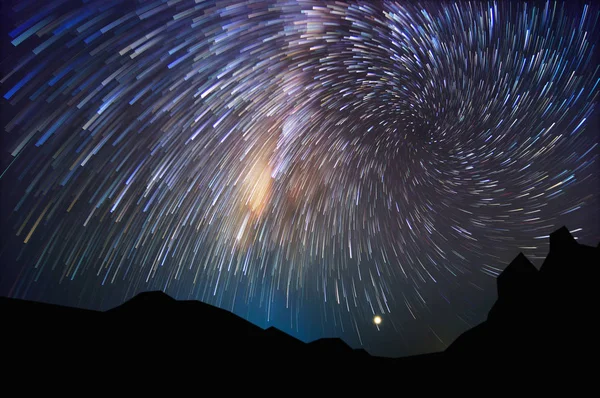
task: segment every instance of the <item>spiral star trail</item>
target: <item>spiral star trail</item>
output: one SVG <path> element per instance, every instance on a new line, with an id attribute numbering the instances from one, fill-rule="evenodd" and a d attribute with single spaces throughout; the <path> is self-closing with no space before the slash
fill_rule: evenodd
<path id="1" fill-rule="evenodd" d="M 3 5 L 2 98 L 2 238 L 0 291 L 3 295 L 105 310 L 145 290 L 162 290 L 179 299 L 197 299 L 228 309 L 262 326 L 274 325 L 305 340 L 334 335 L 378 355 L 404 355 L 444 349 L 459 333 L 484 320 L 495 297 L 495 277 L 521 251 L 538 264 L 548 251 L 548 234 L 565 224 L 581 242 L 596 245 L 599 241 L 597 100 L 600 87 L 598 48 L 600 10 L 597 4 L 565 2 L 423 2 L 233 1 L 25 0 Z"/>

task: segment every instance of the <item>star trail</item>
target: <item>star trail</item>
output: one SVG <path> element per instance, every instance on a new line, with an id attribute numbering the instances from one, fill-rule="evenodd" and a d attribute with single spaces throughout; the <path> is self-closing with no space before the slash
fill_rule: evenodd
<path id="1" fill-rule="evenodd" d="M 535 262 L 547 254 L 549 233 L 565 224 L 583 243 L 598 244 L 598 142 L 597 105 L 600 82 L 598 51 L 600 9 L 596 3 L 559 2 L 266 1 L 25 0 L 4 5 L 0 91 L 2 112 L 2 233 L 0 292 L 5 295 L 105 310 L 145 290 L 162 290 L 179 299 L 197 299 L 228 309 L 262 326 L 274 325 L 305 340 L 336 335 L 375 354 L 405 355 L 444 349 L 459 333 L 483 320 L 495 295 L 494 278 L 521 251 Z"/>

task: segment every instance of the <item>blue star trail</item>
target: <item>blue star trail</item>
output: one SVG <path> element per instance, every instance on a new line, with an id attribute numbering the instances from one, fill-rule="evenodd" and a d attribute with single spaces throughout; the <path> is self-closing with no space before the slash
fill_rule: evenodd
<path id="1" fill-rule="evenodd" d="M 320 1 L 314 0 L 244 1 L 23 0 L 3 3 L 1 79 L 2 135 L 2 236 L 0 256 L 0 294 L 95 309 L 108 309 L 144 290 L 162 290 L 179 299 L 198 299 L 232 311 L 262 326 L 274 325 L 304 340 L 337 335 L 378 355 L 405 355 L 445 349 L 458 334 L 484 320 L 495 295 L 494 278 L 521 251 L 536 263 L 548 253 L 548 234 L 565 224 L 582 243 L 596 244 L 599 238 L 598 121 L 600 10 L 596 2 L 499 2 Z"/>

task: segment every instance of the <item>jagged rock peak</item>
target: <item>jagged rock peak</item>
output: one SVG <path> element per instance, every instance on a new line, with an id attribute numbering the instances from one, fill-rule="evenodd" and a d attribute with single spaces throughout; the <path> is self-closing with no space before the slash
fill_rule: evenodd
<path id="1" fill-rule="evenodd" d="M 528 286 L 538 273 L 537 269 L 523 253 L 519 253 L 514 259 L 497 278 L 497 287 L 499 297 L 511 296 L 531 286 Z"/>
<path id="2" fill-rule="evenodd" d="M 537 269 L 522 252 L 521 251 L 497 278 L 502 278 L 506 276 L 511 274 L 536 273 L 539 271 Z"/>
<path id="3" fill-rule="evenodd" d="M 550 250 L 555 250 L 565 246 L 569 247 L 578 243 L 576 241 L 566 226 L 564 226 L 550 234 Z"/>

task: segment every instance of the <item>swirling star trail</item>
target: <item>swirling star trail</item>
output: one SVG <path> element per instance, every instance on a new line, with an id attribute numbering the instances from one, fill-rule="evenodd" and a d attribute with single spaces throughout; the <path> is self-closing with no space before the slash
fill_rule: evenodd
<path id="1" fill-rule="evenodd" d="M 598 205 L 598 130 L 596 105 L 600 86 L 598 47 L 600 10 L 595 2 L 333 2 L 312 0 L 244 1 L 25 0 L 3 5 L 1 100 L 2 112 L 2 237 L 0 292 L 4 295 L 106 310 L 142 291 L 162 290 L 179 299 L 198 299 L 231 310 L 262 326 L 272 324 L 305 340 L 336 335 L 375 354 L 403 355 L 443 349 L 461 332 L 483 320 L 495 297 L 494 278 L 521 250 L 535 262 L 547 254 L 549 233 L 564 224 L 582 241 L 596 245 L 599 238 Z"/>

